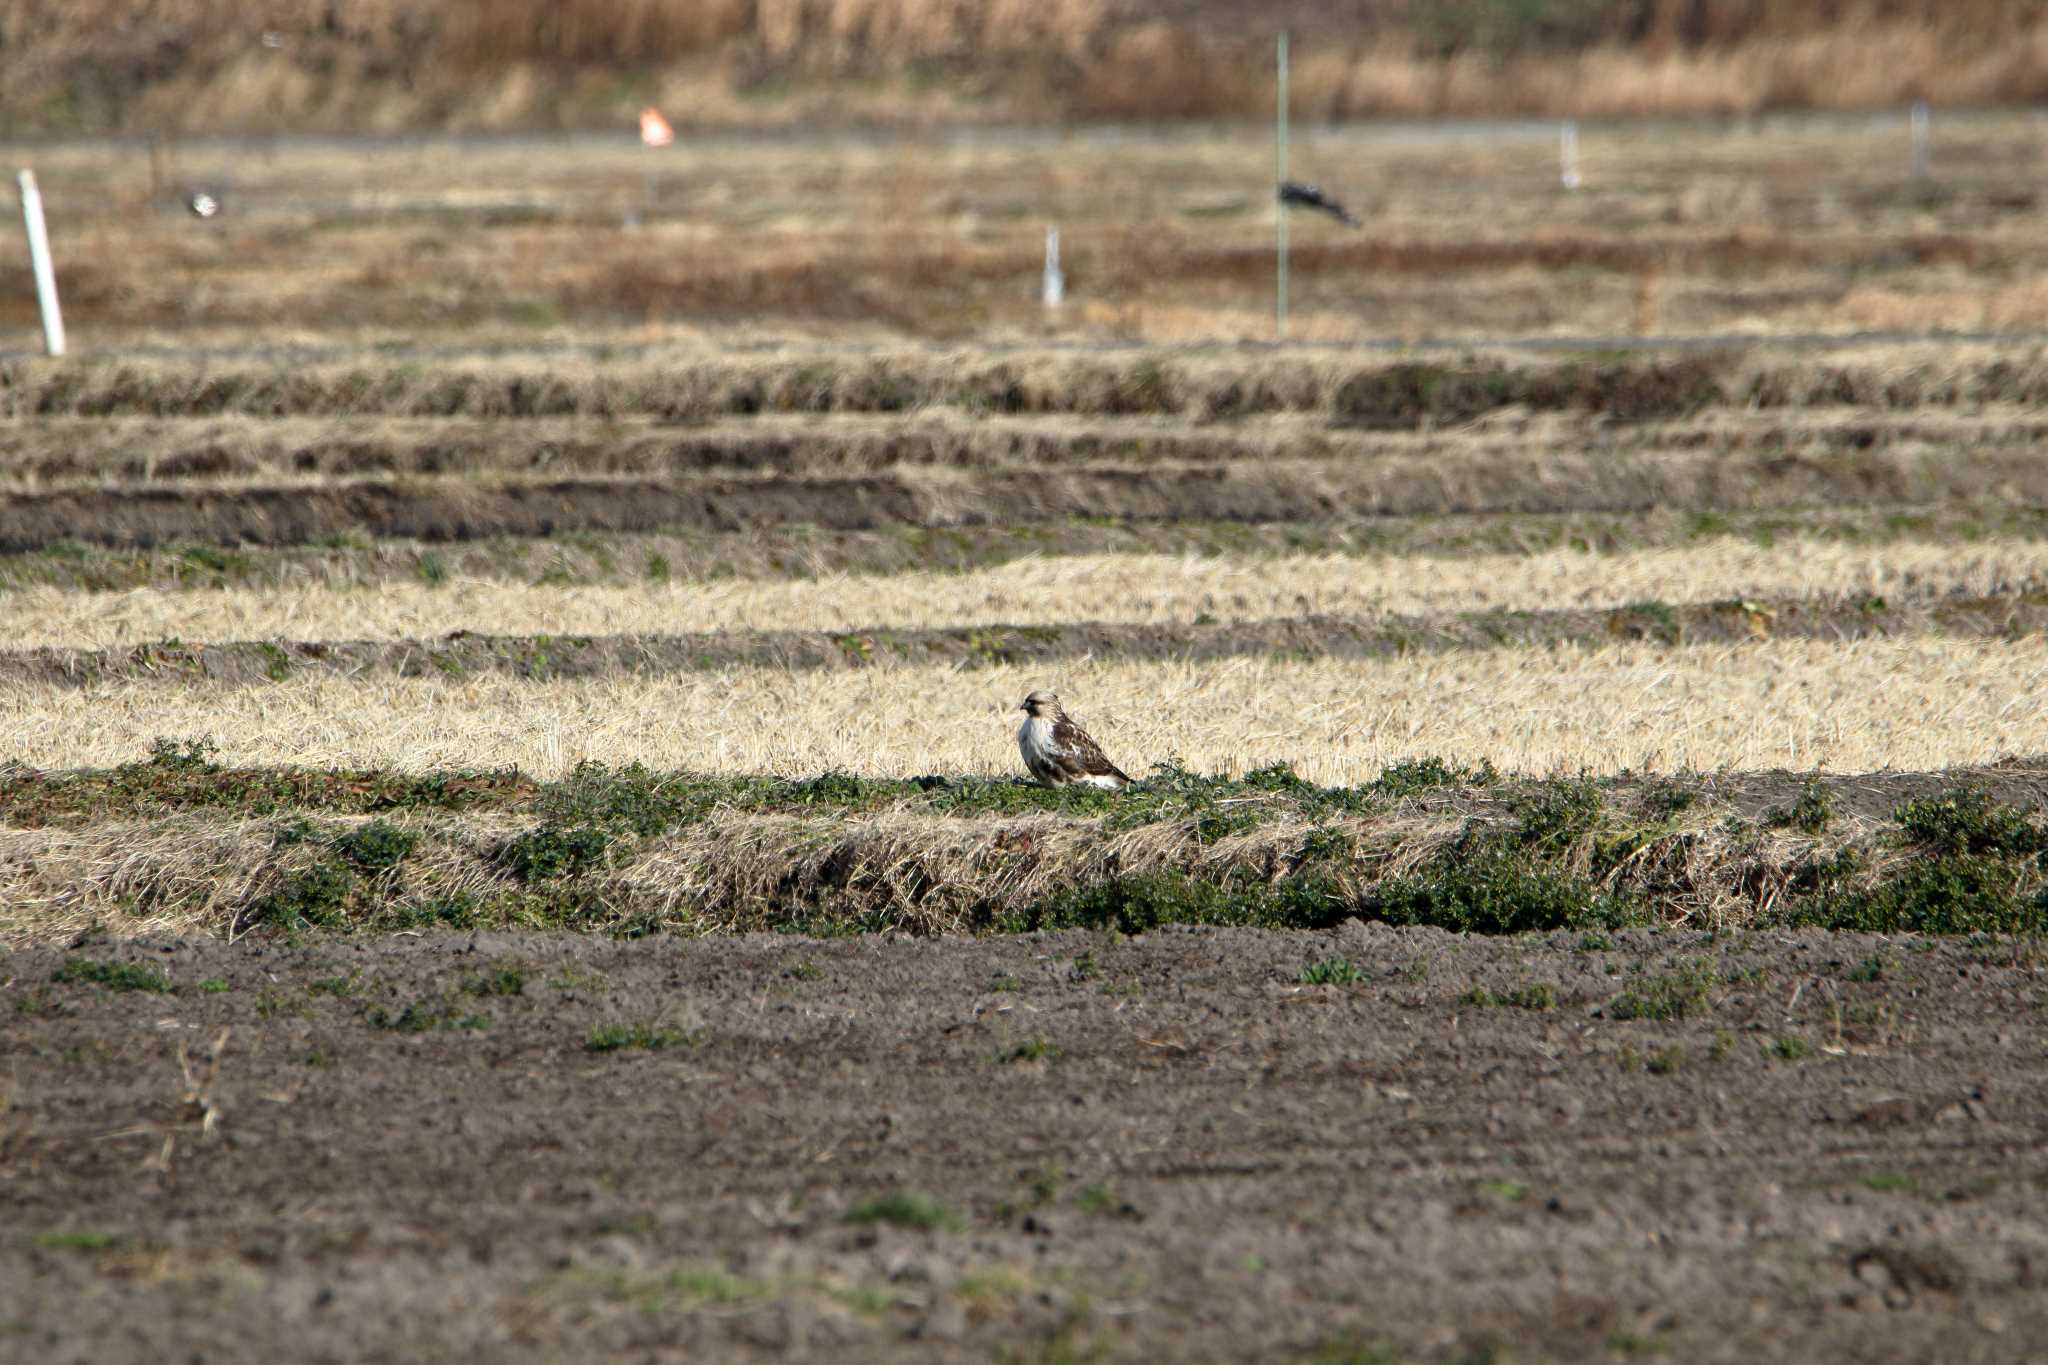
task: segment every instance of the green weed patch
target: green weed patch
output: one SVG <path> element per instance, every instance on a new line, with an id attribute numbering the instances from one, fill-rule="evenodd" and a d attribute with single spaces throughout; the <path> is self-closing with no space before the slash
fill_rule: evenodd
<path id="1" fill-rule="evenodd" d="M 2036 935 L 2048 931 L 2048 821 L 2040 811 L 2002 803 L 1975 787 L 1959 786 L 1933 797 L 1902 803 L 1893 814 L 1896 826 L 1886 840 L 1894 854 L 1874 876 L 1817 876 L 1808 894 L 1795 898 L 1783 916 L 1790 923 L 1833 929 L 1946 934 L 1978 933 Z"/>
<path id="2" fill-rule="evenodd" d="M 72 957 L 53 974 L 52 981 L 65 984 L 89 984 L 117 991 L 139 991 L 151 993 L 168 993 L 173 990 L 172 983 L 162 969 L 152 964 L 124 963 Z"/>

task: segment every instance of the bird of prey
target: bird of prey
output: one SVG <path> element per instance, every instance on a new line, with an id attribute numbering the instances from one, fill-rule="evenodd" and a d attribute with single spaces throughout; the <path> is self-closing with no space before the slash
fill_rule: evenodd
<path id="1" fill-rule="evenodd" d="M 1064 712 L 1055 693 L 1036 689 L 1027 696 L 1019 708 L 1027 714 L 1018 732 L 1019 747 L 1026 767 L 1041 784 L 1056 787 L 1075 783 L 1111 789 L 1124 787 L 1132 779 L 1108 761 L 1097 743 Z"/>
<path id="2" fill-rule="evenodd" d="M 1278 200 L 1284 206 L 1310 208 L 1330 214 L 1344 224 L 1353 227 L 1360 226 L 1360 220 L 1316 185 L 1286 180 L 1278 186 Z"/>

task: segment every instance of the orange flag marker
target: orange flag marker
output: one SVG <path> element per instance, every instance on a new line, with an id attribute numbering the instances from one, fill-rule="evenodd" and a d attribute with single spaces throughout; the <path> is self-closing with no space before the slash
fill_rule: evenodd
<path id="1" fill-rule="evenodd" d="M 650 106 L 643 109 L 640 114 L 640 137 L 647 147 L 664 147 L 672 144 L 674 137 L 673 128 L 656 108 Z"/>

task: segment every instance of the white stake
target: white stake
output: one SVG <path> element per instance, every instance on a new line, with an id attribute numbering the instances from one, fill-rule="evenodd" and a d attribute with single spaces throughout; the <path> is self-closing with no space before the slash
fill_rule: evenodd
<path id="1" fill-rule="evenodd" d="M 1565 120 L 1560 129 L 1560 159 L 1561 183 L 1566 190 L 1578 190 L 1583 184 L 1579 161 L 1578 129 L 1575 120 Z"/>
<path id="2" fill-rule="evenodd" d="M 22 208 L 42 322 L 47 353 L 53 357 L 65 354 L 65 339 L 41 198 L 33 171 L 25 169 L 19 172 L 18 179 Z"/>
<path id="3" fill-rule="evenodd" d="M 1924 179 L 1929 175 L 1931 120 L 1930 110 L 1926 100 L 1918 100 L 1912 106 L 1910 119 L 1912 138 L 1912 173 L 1915 179 Z"/>
<path id="4" fill-rule="evenodd" d="M 1059 232 L 1056 227 L 1047 230 L 1042 291 L 1043 305 L 1049 309 L 1058 308 L 1063 301 L 1064 291 L 1063 275 L 1059 265 Z"/>

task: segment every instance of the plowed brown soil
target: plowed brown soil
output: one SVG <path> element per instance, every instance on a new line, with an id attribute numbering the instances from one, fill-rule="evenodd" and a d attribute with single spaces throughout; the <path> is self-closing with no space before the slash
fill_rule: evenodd
<path id="1" fill-rule="evenodd" d="M 726 531 L 802 524 L 837 531 L 898 527 L 1002 526 L 1085 517 L 1142 520 L 1227 520 L 1254 523 L 1371 516 L 1646 512 L 1658 508 L 1723 511 L 1784 510 L 1827 504 L 1963 500 L 2048 501 L 2048 471 L 2029 448 L 2010 448 L 1955 462 L 1918 455 L 1761 456 L 1554 454 L 1535 459 L 1508 449 L 1458 459 L 1419 454 L 1358 464 L 1312 461 L 954 472 L 913 470 L 864 477 L 645 479 L 472 482 L 462 479 L 329 482 L 242 487 L 211 484 L 137 485 L 18 494 L 0 500 L 0 555 L 69 542 L 144 548 L 185 541 L 284 547 L 351 535 L 441 541 L 581 532 Z"/>
<path id="2" fill-rule="evenodd" d="M 1579 1360 L 1650 1351 L 1687 1360 L 2019 1359 L 2048 1332 L 2048 1186 L 2041 960 L 2032 947 L 1812 935 L 1483 941 L 1353 924 L 1326 935 L 1171 930 L 1132 940 L 1073 935 L 993 940 L 430 938 L 300 947 L 175 943 L 22 951 L 0 960 L 8 1103 L 0 1122 L 0 1343 L 22 1360 L 431 1358 L 688 1360 L 1449 1359 Z M 71 962 L 150 963 L 177 987 L 168 995 L 52 979 Z M 1628 1001 L 1686 979 L 1705 983 L 1672 1019 L 1625 1019 Z M 1356 970 L 1351 984 L 1303 986 L 1304 967 L 1340 957 Z M 667 1046 L 593 1051 L 601 1030 L 638 1028 Z"/>

